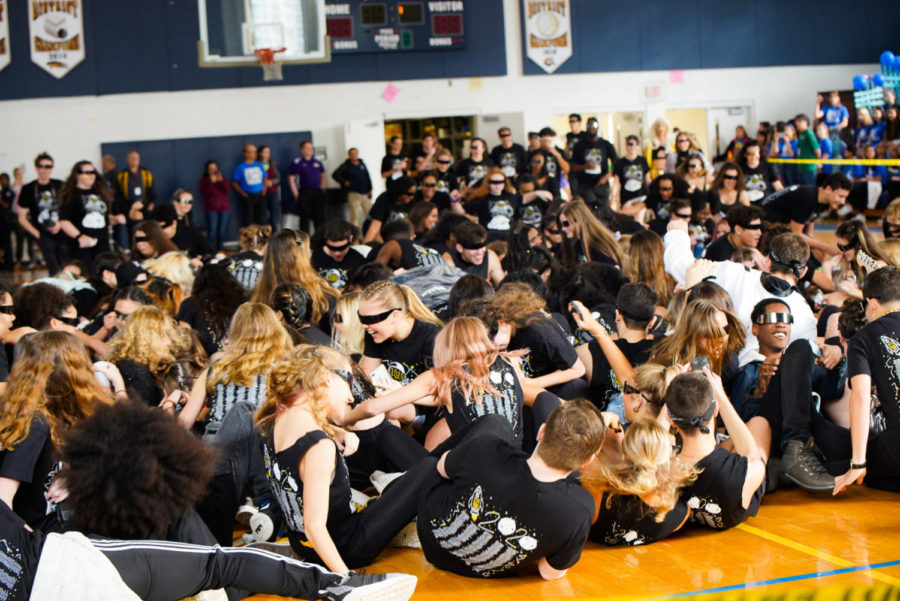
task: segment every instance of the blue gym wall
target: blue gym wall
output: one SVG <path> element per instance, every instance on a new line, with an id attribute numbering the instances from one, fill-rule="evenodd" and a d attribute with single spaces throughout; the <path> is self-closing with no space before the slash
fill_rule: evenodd
<path id="1" fill-rule="evenodd" d="M 0 99 L 7 99 L 249 87 L 263 85 L 260 68 L 236 67 L 199 68 L 197 50 L 199 28 L 197 0 L 85 0 L 84 18 L 86 59 L 63 78 L 57 80 L 32 63 L 28 43 L 27 4 L 25 0 L 9 0 L 9 8 L 12 63 L 0 73 Z M 464 25 L 467 42 L 465 49 L 332 56 L 332 63 L 284 66 L 282 82 L 267 82 L 265 86 L 364 81 L 422 79 L 506 75 L 506 59 L 502 2 L 498 0 L 467 0 Z M 356 5 L 361 0 L 345 0 Z"/>
<path id="2" fill-rule="evenodd" d="M 571 0 L 573 56 L 557 69 L 556 73 L 567 73 L 804 65 L 874 63 L 884 49 L 899 49 L 900 0 L 738 0 Z M 546 73 L 526 57 L 523 70 L 526 75 Z"/>

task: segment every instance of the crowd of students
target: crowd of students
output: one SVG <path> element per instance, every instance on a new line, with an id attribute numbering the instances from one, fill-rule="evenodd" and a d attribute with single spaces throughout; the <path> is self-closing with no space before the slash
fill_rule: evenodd
<path id="1" fill-rule="evenodd" d="M 764 144 L 736 140 L 742 159 L 712 167 L 685 132 L 677 132 L 672 150 L 664 122 L 652 129 L 648 162 L 632 135 L 622 156 L 574 114 L 568 148 L 556 148 L 552 129 L 539 132 L 530 153 L 501 128 L 498 148 L 472 139 L 472 156 L 457 164 L 431 140 L 410 166 L 396 139 L 381 168 L 388 185 L 362 221 L 329 220 L 312 232 L 252 224 L 240 230 L 240 252 L 228 255 L 189 245 L 203 236 L 185 221 L 185 190 L 134 225 L 130 258 L 110 243 L 109 211 L 91 203 L 103 190 L 89 161 L 78 162 L 58 196 L 46 196 L 46 175 L 21 189 L 20 218 L 54 268 L 50 277 L 0 292 L 0 380 L 0 534 L 6 542 L 0 588 L 14 599 L 52 589 L 55 574 L 70 574 L 72 561 L 91 562 L 85 591 L 126 591 L 143 599 L 175 599 L 210 588 L 339 599 L 409 597 L 416 581 L 410 576 L 359 574 L 390 544 L 418 545 L 434 566 L 470 577 L 498 577 L 535 569 L 545 579 L 561 578 L 578 561 L 587 540 L 607 545 L 649 544 L 689 527 L 728 529 L 756 513 L 766 494 L 784 486 L 837 493 L 855 482 L 900 491 L 900 198 L 886 207 L 882 241 L 860 219 L 841 222 L 832 245 L 813 231 L 818 213 L 841 210 L 854 184 L 839 171 L 798 184 L 771 178 L 760 188 L 752 179 L 766 173 Z M 232 547 L 236 519 L 248 525 L 241 548 Z M 34 164 L 44 172 L 53 160 L 43 153 Z"/>

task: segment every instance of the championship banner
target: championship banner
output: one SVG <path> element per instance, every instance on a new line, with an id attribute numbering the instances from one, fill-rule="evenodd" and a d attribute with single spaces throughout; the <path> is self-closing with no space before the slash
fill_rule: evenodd
<path id="1" fill-rule="evenodd" d="M 29 0 L 29 34 L 31 50 L 31 58 L 34 63 L 56 78 L 62 78 L 85 58 L 85 45 L 82 10 L 83 6 L 82 0 Z"/>
<path id="2" fill-rule="evenodd" d="M 4 69 L 10 62 L 11 58 L 10 51 L 8 19 L 8 7 L 7 0 L 0 0 L 0 70 Z"/>
<path id="3" fill-rule="evenodd" d="M 570 0 L 523 0 L 523 6 L 525 22 L 526 51 L 527 57 L 548 73 L 552 73 L 572 55 Z"/>

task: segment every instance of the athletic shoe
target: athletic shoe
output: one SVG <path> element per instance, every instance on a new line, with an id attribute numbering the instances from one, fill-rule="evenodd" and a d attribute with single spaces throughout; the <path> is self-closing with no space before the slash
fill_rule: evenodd
<path id="1" fill-rule="evenodd" d="M 303 560 L 291 547 L 289 542 L 257 542 L 253 541 L 245 545 L 246 547 L 265 551 L 293 559 L 298 560 Z"/>
<path id="2" fill-rule="evenodd" d="M 255 542 L 261 542 L 269 540 L 274 533 L 274 526 L 272 518 L 264 512 L 260 511 L 249 517 L 249 523 L 250 533 Z"/>
<path id="3" fill-rule="evenodd" d="M 392 539 L 388 545 L 389 547 L 400 548 L 408 548 L 421 549 L 422 547 L 420 540 L 418 536 L 416 522 L 413 521 L 408 524 Z"/>
<path id="4" fill-rule="evenodd" d="M 396 479 L 404 475 L 405 472 L 398 472 L 386 473 L 377 469 L 370 475 L 370 480 L 379 494 L 381 494 L 388 485 Z"/>
<path id="5" fill-rule="evenodd" d="M 766 494 L 771 493 L 778 489 L 780 484 L 784 477 L 783 463 L 781 458 L 770 457 L 766 466 Z"/>
<path id="6" fill-rule="evenodd" d="M 351 572 L 346 580 L 341 584 L 330 587 L 320 592 L 322 598 L 328 601 L 407 601 L 413 594 L 417 581 L 415 576 L 399 573 L 377 574 L 366 574 Z"/>
<path id="7" fill-rule="evenodd" d="M 806 443 L 796 440 L 786 441 L 782 458 L 785 477 L 807 491 L 819 492 L 830 491 L 834 490 L 834 477 L 829 474 L 813 450 L 813 442 Z"/>
<path id="8" fill-rule="evenodd" d="M 259 512 L 259 510 L 255 505 L 250 497 L 246 497 L 244 504 L 239 507 L 235 517 L 238 522 L 246 526 L 250 525 L 250 518 Z"/>

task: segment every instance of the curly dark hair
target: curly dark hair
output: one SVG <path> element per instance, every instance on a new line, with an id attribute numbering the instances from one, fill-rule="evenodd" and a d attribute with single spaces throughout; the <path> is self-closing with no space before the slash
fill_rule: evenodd
<path id="1" fill-rule="evenodd" d="M 60 474 L 67 484 L 69 493 L 68 502 L 78 523 L 90 532 L 109 537 L 127 539 L 142 539 L 164 532 L 174 521 L 197 503 L 205 492 L 216 465 L 217 453 L 215 449 L 185 430 L 168 414 L 135 401 L 127 401 L 114 404 L 99 406 L 91 417 L 82 420 L 66 433 L 59 457 L 65 465 Z"/>
<path id="2" fill-rule="evenodd" d="M 206 264 L 200 270 L 192 286 L 192 298 L 195 305 L 204 317 L 210 329 L 217 339 L 221 340 L 225 338 L 230 322 L 234 313 L 241 304 L 247 300 L 247 292 L 237 279 L 233 276 L 228 268 L 220 264 Z"/>
<path id="3" fill-rule="evenodd" d="M 74 304 L 74 298 L 55 286 L 41 282 L 20 286 L 14 296 L 14 303 L 16 315 L 16 323 L 20 326 L 25 326 L 40 330 L 46 329 L 49 325 L 51 318 L 59 318 L 63 311 Z"/>

